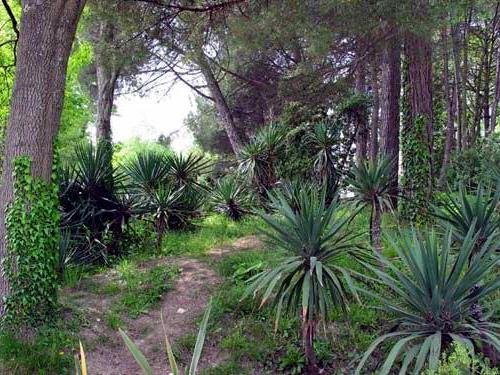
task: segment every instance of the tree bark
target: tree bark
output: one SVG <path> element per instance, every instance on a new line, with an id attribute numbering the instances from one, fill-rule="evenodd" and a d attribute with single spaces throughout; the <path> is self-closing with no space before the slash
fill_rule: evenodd
<path id="1" fill-rule="evenodd" d="M 358 108 L 356 115 L 356 127 L 357 131 L 356 136 L 356 163 L 361 163 L 365 161 L 367 156 L 368 140 L 368 115 L 367 110 L 365 104 L 360 108 Z M 360 63 L 358 69 L 356 73 L 355 82 L 355 86 L 356 94 L 361 95 L 366 94 L 366 70 L 364 63 Z"/>
<path id="2" fill-rule="evenodd" d="M 95 48 L 95 59 L 97 82 L 97 108 L 96 131 L 96 139 L 99 141 L 105 141 L 111 143 L 112 139 L 111 118 L 114 101 L 114 97 L 116 85 L 120 70 L 113 61 L 109 61 L 103 52 L 99 48 Z M 99 27 L 99 39 L 104 42 L 107 47 L 113 43 L 113 27 L 104 20 Z"/>
<path id="3" fill-rule="evenodd" d="M 196 57 L 196 62 L 206 82 L 211 95 L 214 100 L 217 111 L 230 142 L 234 153 L 239 155 L 244 143 L 236 127 L 234 119 L 231 111 L 218 82 L 201 47 L 198 48 L 199 52 Z"/>
<path id="4" fill-rule="evenodd" d="M 451 156 L 455 134 L 454 122 L 455 118 L 455 99 L 456 95 L 455 93 L 456 85 L 450 85 L 450 77 L 448 63 L 449 65 L 449 50 L 447 29 L 443 33 L 443 66 L 444 64 L 443 72 L 443 84 L 447 105 L 447 119 L 446 136 L 442 162 L 438 184 L 438 188 L 442 189 L 446 182 L 447 171 Z"/>
<path id="5" fill-rule="evenodd" d="M 488 135 L 492 134 L 494 131 L 496 126 L 498 113 L 498 109 L 500 102 L 500 51 L 497 50 L 496 56 L 497 62 L 496 69 L 496 73 L 495 90 L 494 97 L 492 105 L 492 110 L 491 121 L 489 130 Z"/>
<path id="6" fill-rule="evenodd" d="M 11 99 L 11 106 L 5 141 L 5 151 L 0 192 L 0 259 L 4 259 L 6 252 L 5 211 L 13 197 L 12 163 L 15 158 L 22 155 L 30 156 L 32 163 L 32 176 L 47 181 L 51 180 L 53 159 L 53 143 L 59 127 L 63 103 L 65 81 L 67 65 L 78 21 L 86 0 L 52 0 L 48 1 L 32 0 L 22 0 L 21 30 L 19 40 L 15 82 Z M 0 271 L 0 314 L 2 310 L 2 300 L 9 292 L 8 282 Z"/>
<path id="7" fill-rule="evenodd" d="M 393 207 L 397 208 L 398 184 L 399 158 L 400 111 L 400 106 L 399 102 L 401 87 L 401 43 L 398 34 L 398 30 L 394 27 L 390 27 L 388 31 L 391 36 L 384 49 L 382 66 L 381 109 L 381 119 L 382 129 L 380 150 L 381 154 L 392 161 L 391 181 L 390 193 Z"/>
<path id="8" fill-rule="evenodd" d="M 455 25 L 452 29 L 453 58 L 455 75 L 455 91 L 457 107 L 458 133 L 457 145 L 459 150 L 463 149 L 465 136 L 464 133 L 467 127 L 466 112 L 466 91 L 464 78 L 462 75 L 459 39 L 459 27 Z"/>
<path id="9" fill-rule="evenodd" d="M 379 255 L 382 251 L 381 236 L 381 208 L 379 203 L 374 199 L 372 203 L 372 209 L 370 221 L 370 229 L 371 241 L 372 245 Z"/>
<path id="10" fill-rule="evenodd" d="M 373 162 L 377 159 L 379 144 L 379 139 L 378 141 L 379 133 L 379 121 L 380 103 L 379 74 L 377 65 L 373 65 L 371 73 L 372 77 L 371 78 L 373 97 L 373 103 L 370 130 L 370 158 Z"/>
<path id="11" fill-rule="evenodd" d="M 405 49 L 405 53 L 408 59 L 408 81 L 409 117 L 409 122 L 408 126 L 414 126 L 417 119 L 422 118 L 425 124 L 425 133 L 423 142 L 425 142 L 429 153 L 429 182 L 428 180 L 429 189 L 428 193 L 430 194 L 434 172 L 433 171 L 433 118 L 432 95 L 432 57 L 431 42 L 428 38 L 409 33 L 406 38 Z"/>

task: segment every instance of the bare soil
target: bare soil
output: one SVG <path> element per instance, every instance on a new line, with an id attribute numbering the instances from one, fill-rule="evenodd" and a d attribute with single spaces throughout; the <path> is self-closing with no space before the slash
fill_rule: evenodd
<path id="1" fill-rule="evenodd" d="M 168 338 L 173 346 L 179 338 L 189 333 L 197 334 L 196 321 L 204 312 L 211 294 L 222 281 L 221 277 L 210 267 L 209 262 L 183 257 L 166 257 L 143 263 L 140 268 L 149 268 L 161 264 L 174 264 L 180 268 L 181 272 L 172 290 L 166 293 L 159 305 L 136 319 L 124 319 L 123 329 L 146 356 L 155 374 L 169 374 L 169 369 L 165 352 L 164 335 L 161 323 L 162 312 Z M 64 293 L 67 300 L 83 311 L 89 323 L 79 333 L 86 345 L 86 356 L 90 373 L 97 375 L 118 375 L 141 374 L 140 369 L 125 346 L 118 332 L 109 327 L 105 321 L 104 316 L 117 297 L 112 295 L 100 295 L 95 291 L 100 288 L 85 288 L 85 282 L 80 287 L 68 289 Z M 211 250 L 207 253 L 211 259 L 216 260 L 232 252 L 262 248 L 262 243 L 257 236 L 247 236 L 228 244 Z M 200 366 L 206 368 L 222 362 L 225 356 L 207 340 L 204 349 Z M 104 285 L 113 281 L 117 277 L 111 272 L 93 276 L 90 282 Z"/>

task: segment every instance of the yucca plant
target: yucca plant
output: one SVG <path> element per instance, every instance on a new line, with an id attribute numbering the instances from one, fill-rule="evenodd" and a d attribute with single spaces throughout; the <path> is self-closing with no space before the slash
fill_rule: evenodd
<path id="1" fill-rule="evenodd" d="M 111 240 L 106 244 L 107 252 L 113 254 L 117 254 L 119 250 L 118 243 L 122 234 L 123 228 L 133 214 L 130 209 L 121 198 L 124 192 L 124 176 L 110 164 L 112 149 L 109 143 L 100 142 L 95 145 L 88 143 L 79 144 L 75 149 L 75 158 L 72 164 L 63 168 L 60 177 L 60 193 L 59 198 L 62 211 L 62 225 L 70 230 L 75 235 L 88 234 L 91 242 L 103 244 L 103 232 L 112 232 Z M 97 251 L 93 260 L 102 260 Z M 88 249 L 84 245 L 81 249 Z"/>
<path id="2" fill-rule="evenodd" d="M 245 214 L 249 213 L 253 205 L 251 197 L 243 184 L 230 177 L 225 177 L 220 179 L 216 182 L 210 197 L 210 202 L 216 211 L 223 213 L 233 220 L 237 221 L 241 219 Z"/>
<path id="3" fill-rule="evenodd" d="M 282 194 L 282 195 L 293 210 L 294 212 L 298 212 L 300 197 L 303 192 L 309 193 L 314 190 L 318 191 L 322 188 L 315 183 L 307 180 L 296 179 L 289 181 L 287 180 L 279 182 L 279 183 L 276 189 L 272 190 L 267 194 L 271 195 L 275 195 L 277 193 Z M 274 201 L 280 201 L 275 199 Z M 270 208 L 274 209 L 273 207 Z"/>
<path id="4" fill-rule="evenodd" d="M 489 190 L 479 187 L 475 193 L 470 193 L 462 185 L 457 193 L 448 193 L 440 206 L 434 206 L 434 214 L 439 220 L 441 224 L 445 227 L 449 225 L 453 227 L 454 239 L 460 242 L 462 242 L 471 228 L 477 236 L 477 247 L 480 247 L 485 240 L 495 233 L 500 232 L 500 215 L 499 211 L 500 195 L 500 190 L 498 187 L 493 193 Z"/>
<path id="5" fill-rule="evenodd" d="M 201 188 L 202 186 L 199 182 L 199 177 L 207 173 L 208 173 L 211 163 L 203 157 L 203 155 L 190 154 L 186 156 L 182 154 L 174 154 L 167 157 L 170 168 L 169 171 L 169 175 L 175 186 L 179 188 L 187 186 L 194 188 Z"/>
<path id="6" fill-rule="evenodd" d="M 335 137 L 330 128 L 326 123 L 315 124 L 314 131 L 308 135 L 307 141 L 316 152 L 316 156 L 314 164 L 315 171 L 321 184 L 325 184 L 330 186 L 334 186 L 339 176 L 339 173 L 336 169 L 336 159 L 334 151 L 338 141 L 337 137 Z"/>
<path id="7" fill-rule="evenodd" d="M 239 167 L 240 171 L 255 185 L 260 194 L 264 194 L 276 182 L 275 169 L 275 165 L 278 155 L 279 149 L 284 141 L 284 133 L 275 125 L 269 125 L 259 130 L 251 142 L 243 147 L 239 155 L 240 162 Z"/>
<path id="8" fill-rule="evenodd" d="M 270 229 L 261 229 L 273 245 L 285 250 L 286 255 L 280 264 L 249 279 L 250 284 L 243 297 L 261 295 L 261 307 L 271 298 L 277 310 L 276 323 L 278 322 L 283 309 L 289 314 L 301 317 L 303 343 L 308 365 L 308 373 L 314 374 L 319 372 L 313 346 L 317 325 L 329 318 L 329 312 L 334 306 L 346 311 L 349 297 L 355 291 L 348 270 L 343 268 L 338 261 L 347 256 L 357 257 L 361 255 L 359 251 L 353 244 L 353 236 L 344 231 L 349 218 L 338 218 L 337 201 L 327 205 L 325 188 L 323 191 L 303 191 L 298 198 L 298 209 L 294 210 L 282 194 L 276 193 L 270 197 L 281 218 L 263 214 L 262 217 Z"/>
<path id="9" fill-rule="evenodd" d="M 381 215 L 384 208 L 391 208 L 391 175 L 392 161 L 386 158 L 382 158 L 374 161 L 368 161 L 362 162 L 352 168 L 350 177 L 347 181 L 354 196 L 352 198 L 356 203 L 357 206 L 364 207 L 370 207 L 371 211 L 370 218 L 370 237 L 371 243 L 379 253 L 382 249 L 380 236 L 381 232 Z"/>
<path id="10" fill-rule="evenodd" d="M 130 184 L 136 191 L 151 192 L 157 189 L 161 185 L 167 182 L 168 175 L 170 171 L 170 159 L 163 153 L 151 151 L 143 151 L 145 152 L 140 152 L 133 158 L 124 163 L 123 168 L 130 180 Z"/>
<path id="11" fill-rule="evenodd" d="M 157 246 L 160 247 L 162 242 L 163 236 L 166 231 L 170 229 L 170 224 L 174 221 L 178 221 L 182 223 L 186 223 L 190 215 L 190 211 L 182 204 L 183 193 L 184 195 L 183 188 L 178 189 L 173 186 L 173 184 L 165 184 L 158 187 L 157 189 L 145 194 L 142 201 L 141 206 L 147 214 L 151 215 L 156 233 L 157 237 Z"/>
<path id="12" fill-rule="evenodd" d="M 358 375 L 369 357 L 379 345 L 393 343 L 379 374 L 389 374 L 397 360 L 402 360 L 399 374 L 403 375 L 409 372 L 419 375 L 425 367 L 436 369 L 442 352 L 454 341 L 464 344 L 471 350 L 493 348 L 500 351 L 499 325 L 484 319 L 487 315 L 479 314 L 474 307 L 489 297 L 493 297 L 500 286 L 500 280 L 493 275 L 500 259 L 493 249 L 498 246 L 498 240 L 492 237 L 485 241 L 476 255 L 472 256 L 479 235 L 471 228 L 457 251 L 452 251 L 452 242 L 453 231 L 449 228 L 442 239 L 433 232 L 419 235 L 414 229 L 409 233 L 401 233 L 399 240 L 389 238 L 399 257 L 400 264 L 388 260 L 378 253 L 376 255 L 385 267 L 385 271 L 368 264 L 364 265 L 375 274 L 379 283 L 390 290 L 381 294 L 368 290 L 362 290 L 380 302 L 379 308 L 393 315 L 395 325 L 386 333 L 375 340 L 365 353 L 356 371 Z"/>

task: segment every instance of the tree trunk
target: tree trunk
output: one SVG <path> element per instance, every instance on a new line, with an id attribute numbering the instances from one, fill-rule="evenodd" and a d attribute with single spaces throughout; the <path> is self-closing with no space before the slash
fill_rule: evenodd
<path id="1" fill-rule="evenodd" d="M 105 141 L 111 143 L 112 139 L 111 118 L 114 100 L 114 96 L 117 80 L 119 76 L 119 69 L 111 59 L 107 59 L 105 53 L 99 48 L 95 48 L 95 59 L 97 82 L 97 108 L 96 131 L 96 139 L 99 141 Z M 104 20 L 99 26 L 99 41 L 104 42 L 106 47 L 112 45 L 114 37 L 113 27 Z"/>
<path id="2" fill-rule="evenodd" d="M 304 321 L 302 329 L 303 342 L 306 360 L 307 361 L 305 374 L 310 375 L 315 375 L 319 374 L 319 370 L 313 344 L 314 342 L 315 326 L 315 322 L 309 321 Z"/>
<path id="3" fill-rule="evenodd" d="M 210 66 L 208 61 L 203 51 L 200 46 L 196 59 L 196 62 L 207 84 L 211 95 L 214 100 L 217 111 L 230 142 L 234 153 L 238 156 L 244 144 L 236 126 L 230 109 Z"/>
<path id="4" fill-rule="evenodd" d="M 357 109 L 356 118 L 356 127 L 357 131 L 356 136 L 356 163 L 361 163 L 365 161 L 367 156 L 368 136 L 368 116 L 366 107 L 363 103 L 363 106 Z M 361 62 L 356 73 L 355 84 L 356 95 L 362 95 L 366 94 L 366 70 L 364 64 Z"/>
<path id="5" fill-rule="evenodd" d="M 455 104 L 455 98 L 456 96 L 455 91 L 456 85 L 450 85 L 450 77 L 448 63 L 449 65 L 448 42 L 448 37 L 446 29 L 443 33 L 443 42 L 444 46 L 443 55 L 444 63 L 443 74 L 443 83 L 444 91 L 447 103 L 447 121 L 446 136 L 442 162 L 438 184 L 438 188 L 442 189 L 446 182 L 447 171 L 450 160 L 453 147 L 455 132 L 454 124 Z M 451 93 L 449 92 L 451 87 Z"/>
<path id="6" fill-rule="evenodd" d="M 464 132 L 467 127 L 466 112 L 466 91 L 464 78 L 462 75 L 459 39 L 459 27 L 455 25 L 452 29 L 453 58 L 455 75 L 455 91 L 457 107 L 458 133 L 457 146 L 460 151 L 463 147 L 464 143 Z"/>
<path id="7" fill-rule="evenodd" d="M 425 146 L 428 151 L 427 161 L 429 164 L 428 189 L 427 194 L 429 199 L 431 193 L 433 174 L 433 118 L 432 95 L 432 68 L 431 43 L 430 39 L 410 33 L 406 36 L 405 53 L 408 59 L 408 88 L 409 110 L 409 122 L 408 127 L 415 127 L 415 123 L 420 118 L 424 123 L 423 134 L 417 134 L 416 137 L 422 142 L 426 142 Z M 413 176 L 408 176 L 410 180 Z"/>
<path id="8" fill-rule="evenodd" d="M 371 73 L 372 75 L 371 79 L 372 83 L 373 101 L 372 113 L 370 131 L 370 158 L 373 162 L 377 159 L 379 144 L 378 138 L 379 128 L 379 120 L 380 104 L 379 87 L 378 66 L 373 64 Z"/>
<path id="9" fill-rule="evenodd" d="M 392 161 L 391 184 L 390 192 L 393 208 L 397 207 L 398 183 L 399 159 L 400 110 L 399 102 L 401 87 L 401 49 L 400 40 L 398 36 L 398 30 L 394 27 L 390 27 L 388 31 L 392 36 L 385 46 L 381 71 L 382 71 L 381 104 L 381 122 L 382 126 L 381 143 L 381 154 Z"/>
<path id="10" fill-rule="evenodd" d="M 488 134 L 492 134 L 494 131 L 496 126 L 498 113 L 498 109 L 500 102 L 500 51 L 497 50 L 496 56 L 497 62 L 496 69 L 496 73 L 495 90 L 494 97 L 492 105 L 492 110 L 491 121 L 489 130 Z"/>
<path id="11" fill-rule="evenodd" d="M 377 253 L 381 254 L 382 250 L 381 237 L 381 209 L 379 203 L 373 200 L 372 205 L 372 210 L 370 226 L 371 232 L 371 241 L 372 245 L 377 252 Z"/>
<path id="12" fill-rule="evenodd" d="M 2 179 L 0 191 L 0 259 L 4 258 L 6 253 L 5 210 L 12 200 L 13 194 L 12 164 L 14 159 L 22 154 L 32 158 L 32 174 L 34 178 L 40 178 L 49 182 L 52 174 L 53 154 L 53 143 L 58 130 L 63 103 L 65 81 L 67 65 L 79 17 L 85 4 L 85 0 L 54 0 L 48 1 L 22 0 L 21 30 L 18 46 L 15 82 L 11 99 L 10 116 L 6 132 Z M 2 309 L 2 298 L 8 294 L 9 289 L 8 282 L 0 271 L 0 313 Z"/>

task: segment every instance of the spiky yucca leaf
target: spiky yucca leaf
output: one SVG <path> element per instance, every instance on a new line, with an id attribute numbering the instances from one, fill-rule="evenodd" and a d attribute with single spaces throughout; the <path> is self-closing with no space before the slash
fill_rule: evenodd
<path id="1" fill-rule="evenodd" d="M 253 205 L 251 197 L 244 186 L 233 178 L 225 177 L 217 181 L 211 194 L 210 201 L 216 211 L 224 213 L 233 220 L 240 220 L 244 215 L 250 211 Z"/>
<path id="2" fill-rule="evenodd" d="M 156 190 L 161 185 L 167 182 L 167 179 L 170 168 L 169 160 L 164 153 L 149 151 L 144 151 L 138 153 L 135 157 L 123 164 L 123 168 L 130 179 L 132 187 L 140 191 L 150 192 Z"/>
<path id="3" fill-rule="evenodd" d="M 448 230 L 444 237 L 440 238 L 433 232 L 422 235 L 413 230 L 410 234 L 401 233 L 401 240 L 390 239 L 399 257 L 403 269 L 379 254 L 375 254 L 385 266 L 384 271 L 365 263 L 367 268 L 375 274 L 379 282 L 389 288 L 391 293 L 378 294 L 366 289 L 361 290 L 380 301 L 379 308 L 393 315 L 396 326 L 389 332 L 376 339 L 365 353 L 356 371 L 358 375 L 374 350 L 383 343 L 392 342 L 392 346 L 380 371 L 381 375 L 388 374 L 396 361 L 402 360 L 400 374 L 405 375 L 413 367 L 412 374 L 420 374 L 424 366 L 434 370 L 438 364 L 441 353 L 450 342 L 457 341 L 471 349 L 483 345 L 490 345 L 498 351 L 500 347 L 499 325 L 477 317 L 476 309 L 479 302 L 492 295 L 500 288 L 500 279 L 491 276 L 500 259 L 493 249 L 499 245 L 493 237 L 484 242 L 477 255 L 472 256 L 478 236 L 471 227 L 455 257 L 452 251 L 452 231 Z"/>
<path id="4" fill-rule="evenodd" d="M 168 162 L 170 166 L 169 174 L 174 184 L 180 188 L 189 185 L 193 187 L 202 187 L 198 180 L 201 175 L 208 173 L 211 164 L 210 161 L 205 159 L 203 155 L 197 155 L 192 153 L 186 156 L 182 154 L 175 154 L 168 156 Z"/>
<path id="5" fill-rule="evenodd" d="M 276 207 L 282 219 L 262 213 L 262 217 L 271 229 L 261 229 L 272 244 L 286 251 L 287 255 L 279 265 L 263 272 L 250 279 L 250 284 L 244 296 L 261 294 L 261 305 L 272 298 L 277 308 L 277 321 L 283 308 L 290 313 L 301 315 L 304 321 L 316 321 L 327 318 L 329 309 L 336 306 L 346 310 L 349 292 L 355 292 L 348 271 L 336 263 L 340 258 L 350 254 L 357 258 L 360 254 L 353 245 L 353 236 L 344 232 L 349 217 L 338 218 L 337 202 L 327 205 L 325 191 L 303 191 L 298 198 L 298 209 L 294 210 L 280 192 L 271 196 L 272 204 Z"/>
<path id="6" fill-rule="evenodd" d="M 500 197 L 500 190 L 498 187 L 493 193 L 489 190 L 479 187 L 475 193 L 470 193 L 462 185 L 457 193 L 448 193 L 445 199 L 440 206 L 434 206 L 434 214 L 440 221 L 444 227 L 452 225 L 455 240 L 463 241 L 471 228 L 478 238 L 477 241 L 479 246 L 489 237 L 496 233 L 500 233 L 500 215 L 499 211 Z"/>

